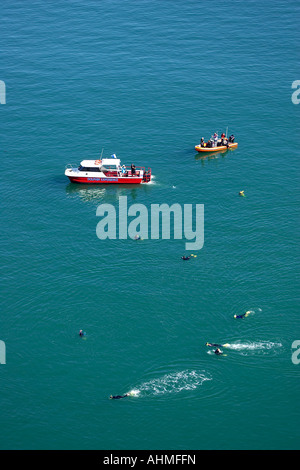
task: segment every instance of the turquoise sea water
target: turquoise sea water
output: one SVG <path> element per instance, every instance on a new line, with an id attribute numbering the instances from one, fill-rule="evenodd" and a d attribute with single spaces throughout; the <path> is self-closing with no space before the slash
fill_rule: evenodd
<path id="1" fill-rule="evenodd" d="M 299 105 L 292 104 L 292 81 L 300 79 L 298 37 L 299 2 L 293 1 L 132 1 L 19 1 L 2 3 L 1 79 L 6 83 L 6 105 L 0 105 L 1 132 L 0 136 L 2 207 L 0 339 L 6 344 L 6 364 L 1 364 L 0 449 L 299 449 L 299 365 L 292 363 L 292 342 L 300 339 L 298 306 L 299 280 Z M 205 204 L 205 243 L 195 259 L 183 263 L 185 240 L 99 240 L 96 235 L 98 204 L 109 203 L 118 206 L 119 196 L 128 196 L 128 204 Z M 71 185 L 64 175 L 65 164 L 99 158 L 102 147 L 106 156 L 116 153 L 124 163 L 150 166 L 155 177 L 152 184 L 136 187 Z M 193 149 L 203 135 L 207 139 L 214 132 L 227 130 L 240 142 L 237 150 L 202 159 Z M 217 357 L 204 345 L 207 341 L 230 344 L 225 357 Z M 110 394 L 121 394 L 135 389 L 135 396 L 120 400 L 109 400 Z M 251 316 L 239 321 L 232 316 L 251 309 Z M 81 328 L 87 333 L 83 339 L 77 335 Z M 238 196 L 239 190 L 245 190 L 245 199 Z"/>

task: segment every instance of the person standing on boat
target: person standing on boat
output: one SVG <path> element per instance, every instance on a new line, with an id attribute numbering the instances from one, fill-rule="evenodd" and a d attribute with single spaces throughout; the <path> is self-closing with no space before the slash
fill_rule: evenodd
<path id="1" fill-rule="evenodd" d="M 227 146 L 228 148 L 228 140 L 226 136 L 225 137 L 225 133 L 222 133 L 221 138 L 221 146 Z"/>
<path id="2" fill-rule="evenodd" d="M 216 133 L 214 133 L 213 138 L 213 146 L 216 147 L 217 147 L 218 138 L 218 134 Z"/>
<path id="3" fill-rule="evenodd" d="M 134 164 L 131 164 L 131 174 L 132 176 L 135 175 L 136 171 L 136 168 Z"/>

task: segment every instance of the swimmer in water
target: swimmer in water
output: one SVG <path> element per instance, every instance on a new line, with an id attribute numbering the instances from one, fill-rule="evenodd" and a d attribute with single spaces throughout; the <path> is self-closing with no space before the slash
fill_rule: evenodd
<path id="1" fill-rule="evenodd" d="M 243 190 L 239 192 L 239 196 L 245 197 L 244 190 Z"/>
<path id="2" fill-rule="evenodd" d="M 223 344 L 210 343 L 206 343 L 206 346 L 219 348 L 222 347 L 228 347 L 229 345 L 230 344 L 226 343 L 222 345 Z"/>
<path id="3" fill-rule="evenodd" d="M 110 395 L 110 399 L 119 399 L 124 398 L 130 395 L 129 394 L 129 393 L 124 394 L 126 395 L 115 395 L 117 396 Z"/>
<path id="4" fill-rule="evenodd" d="M 192 258 L 193 256 L 193 258 L 197 258 L 197 255 L 193 254 L 189 254 L 191 255 L 185 255 L 180 258 L 183 260 L 188 260 Z"/>
<path id="5" fill-rule="evenodd" d="M 243 314 L 239 315 L 234 315 L 234 318 L 241 319 L 247 317 L 251 312 L 252 311 L 247 311 Z"/>
<path id="6" fill-rule="evenodd" d="M 218 348 L 213 352 L 217 355 L 221 355 L 224 353 Z"/>
<path id="7" fill-rule="evenodd" d="M 83 330 L 80 330 L 79 332 L 79 336 L 82 336 L 80 337 L 85 336 L 85 332 L 84 334 Z"/>

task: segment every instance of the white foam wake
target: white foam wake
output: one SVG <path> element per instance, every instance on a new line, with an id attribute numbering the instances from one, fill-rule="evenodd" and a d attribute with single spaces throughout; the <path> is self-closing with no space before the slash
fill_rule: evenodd
<path id="1" fill-rule="evenodd" d="M 140 396 L 144 391 L 146 395 L 161 395 L 165 394 L 178 393 L 184 390 L 191 390 L 195 389 L 200 386 L 206 381 L 212 379 L 203 373 L 200 373 L 194 370 L 183 370 L 185 371 L 176 372 L 165 375 L 159 378 L 156 378 L 144 383 L 129 392 L 131 396 Z"/>
<path id="2" fill-rule="evenodd" d="M 233 344 L 228 343 L 226 344 L 226 348 L 240 351 L 245 350 L 268 350 L 280 347 L 282 347 L 282 344 L 280 343 L 271 342 L 267 341 L 257 341 L 259 342 L 255 342 L 235 343 L 231 343 Z"/>

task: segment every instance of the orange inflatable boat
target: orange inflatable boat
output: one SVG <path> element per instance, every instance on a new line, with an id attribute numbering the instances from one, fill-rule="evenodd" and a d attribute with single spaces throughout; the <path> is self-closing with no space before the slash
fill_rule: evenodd
<path id="1" fill-rule="evenodd" d="M 221 146 L 211 147 L 201 146 L 200 144 L 195 146 L 195 150 L 199 152 L 218 152 L 222 150 L 232 149 L 237 148 L 238 144 L 239 143 L 229 143 L 228 146 Z M 204 145 L 206 145 L 205 143 Z"/>

